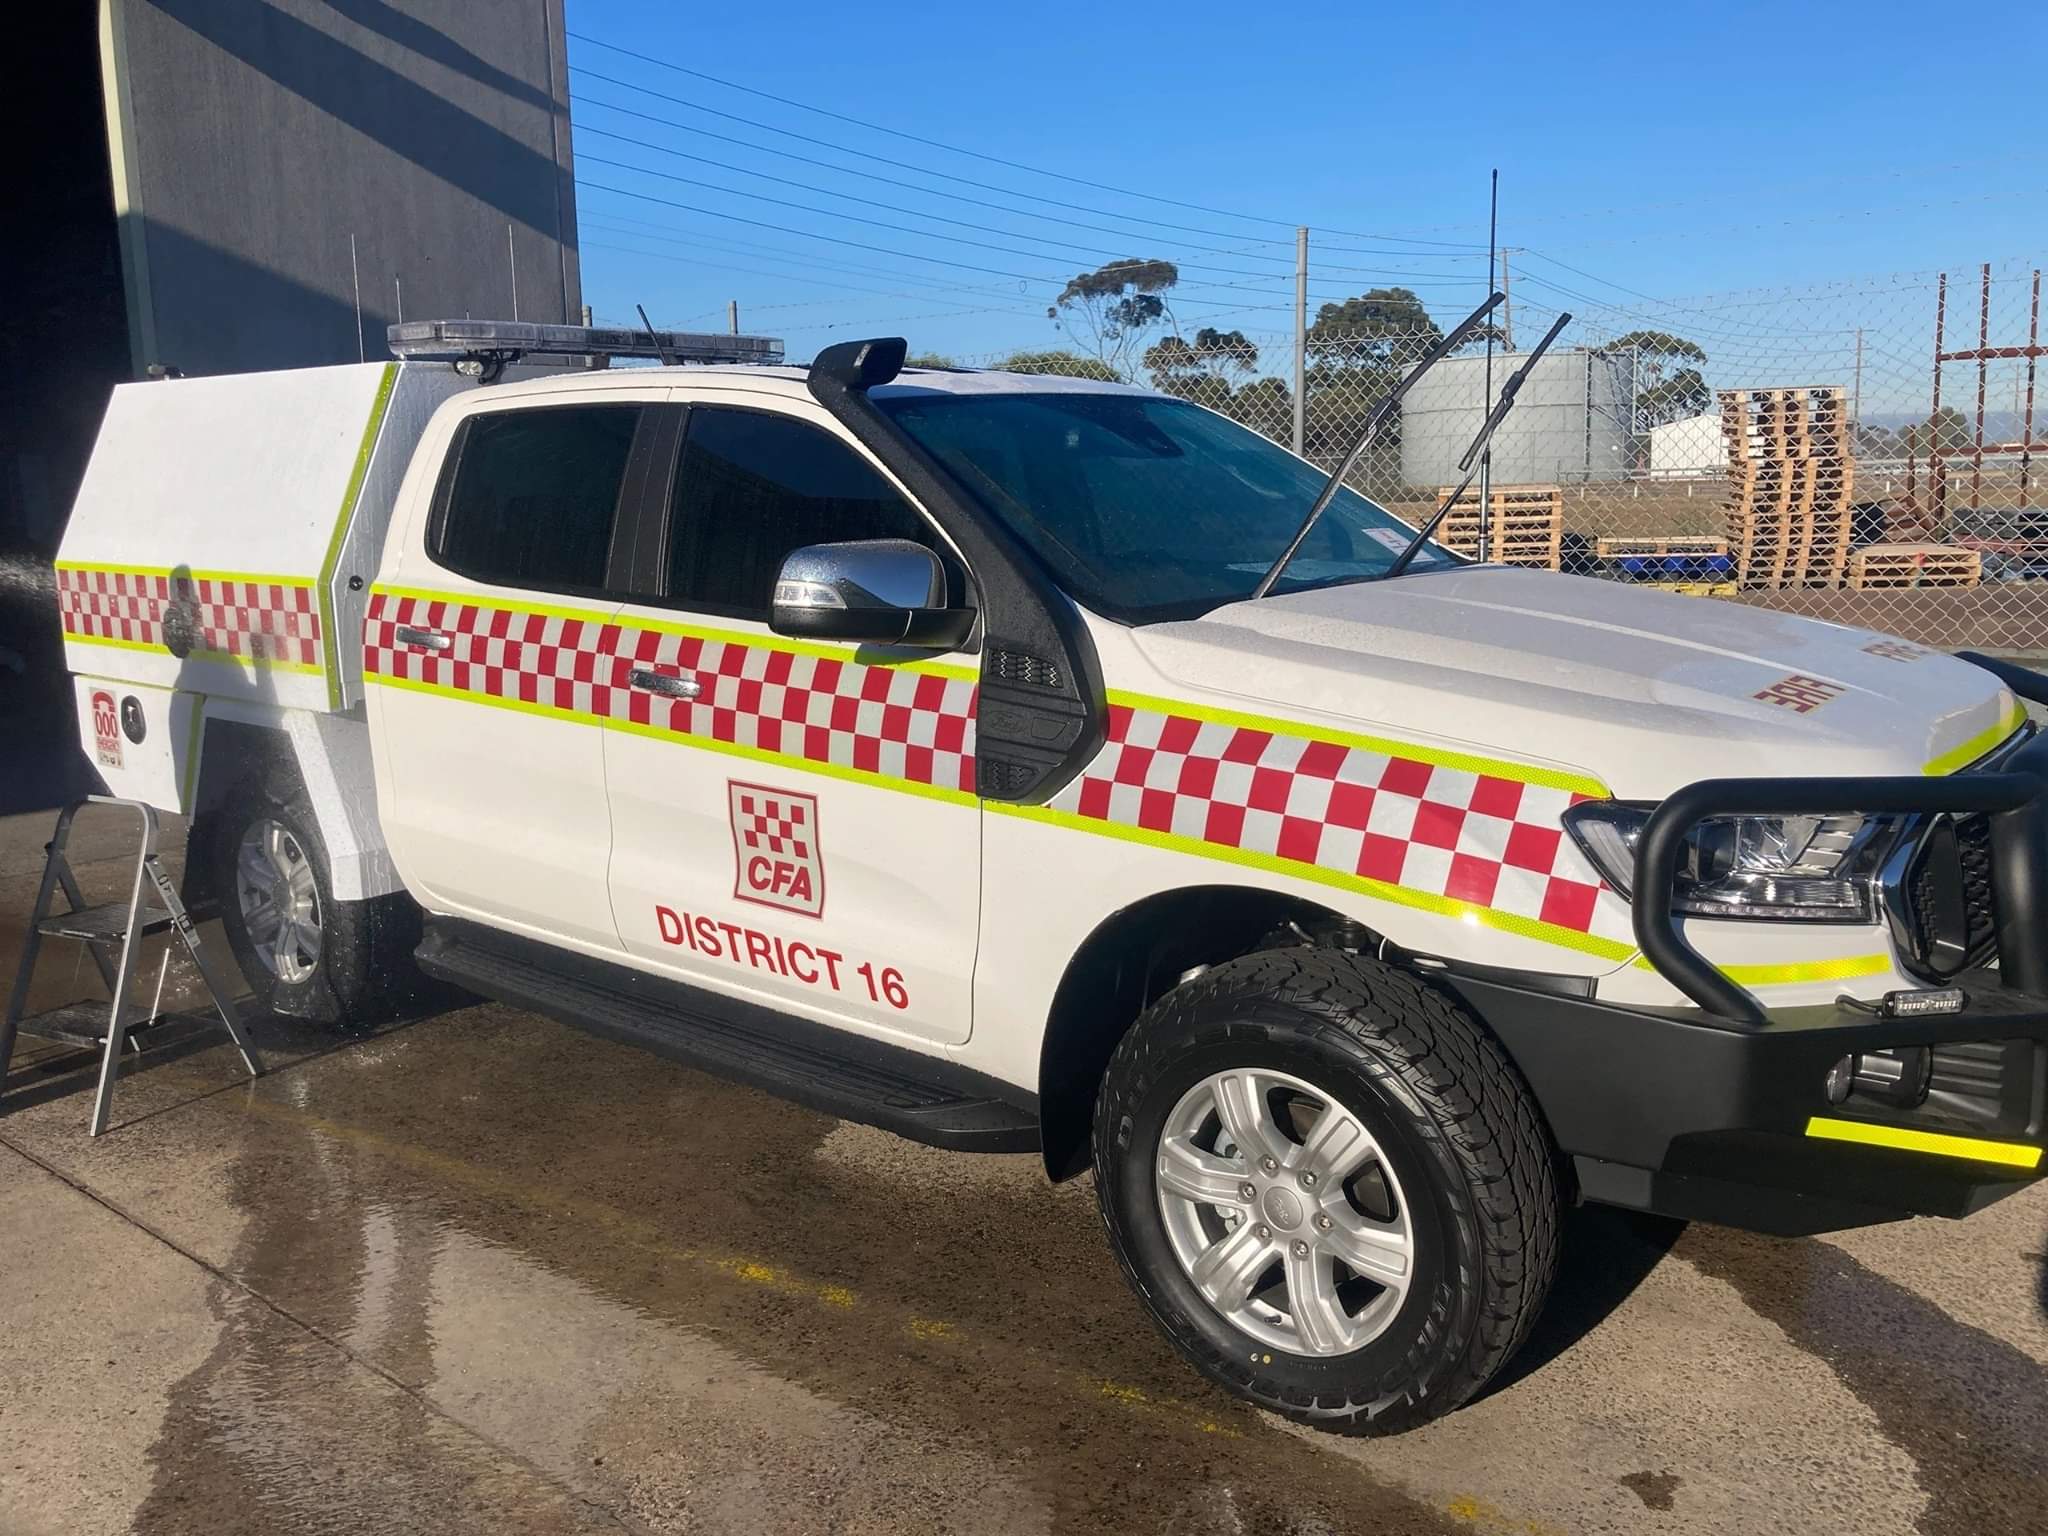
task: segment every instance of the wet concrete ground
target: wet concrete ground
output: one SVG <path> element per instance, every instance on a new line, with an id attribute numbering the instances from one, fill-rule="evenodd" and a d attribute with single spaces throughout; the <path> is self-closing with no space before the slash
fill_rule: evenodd
<path id="1" fill-rule="evenodd" d="M 944 1155 L 808 1112 L 501 1006 L 446 1010 L 353 1042 L 273 1020 L 259 1034 L 274 1070 L 251 1084 L 216 1035 L 124 1077 L 110 1135 L 85 1138 L 91 1077 L 49 1046 L 24 1042 L 19 1087 L 0 1108 L 0 1532 L 558 1531 L 1417 1532 L 1534 1536 L 1605 1532 L 2048 1532 L 2048 1186 L 1959 1224 L 1920 1222 L 1797 1242 L 1579 1212 L 1557 1294 L 1535 1340 L 1491 1397 L 1399 1440 L 1348 1440 L 1293 1430 L 1208 1387 L 1180 1365 L 1118 1280 L 1085 1183 L 1048 1190 L 1033 1158 Z M 0 820 L 0 985 L 10 980 L 50 818 Z M 41 1000 L 90 992 L 91 969 L 53 951 Z M 104 887 L 121 876 L 114 837 L 88 829 L 79 849 Z"/>

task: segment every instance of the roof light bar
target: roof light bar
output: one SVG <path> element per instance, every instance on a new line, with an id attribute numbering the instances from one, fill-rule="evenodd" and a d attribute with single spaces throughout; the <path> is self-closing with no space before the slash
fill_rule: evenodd
<path id="1" fill-rule="evenodd" d="M 669 358 L 694 363 L 781 364 L 785 351 L 779 338 L 711 333 L 666 332 L 493 320 L 443 319 L 400 322 L 387 327 L 387 341 L 392 354 L 407 361 L 510 362 L 525 357 L 553 356 Z"/>

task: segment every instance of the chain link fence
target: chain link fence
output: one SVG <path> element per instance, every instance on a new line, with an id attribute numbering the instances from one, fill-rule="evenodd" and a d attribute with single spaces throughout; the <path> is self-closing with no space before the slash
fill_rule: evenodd
<path id="1" fill-rule="evenodd" d="M 1415 386 L 1396 421 L 1352 474 L 1355 486 L 1418 524 L 1461 477 L 1456 464 L 1500 386 L 1563 307 L 1575 318 L 1533 372 L 1493 445 L 1492 500 L 1482 521 L 1476 484 L 1444 523 L 1447 543 L 1491 558 L 1726 599 L 1886 631 L 1932 646 L 2048 654 L 2048 499 L 2041 437 L 2039 277 L 2035 263 L 2009 262 L 1976 269 L 1894 275 L 1790 290 L 1611 304 L 1540 277 L 1518 278 L 1490 363 L 1476 344 L 1445 360 Z M 1352 303 L 1308 329 L 1303 452 L 1334 467 L 1380 395 L 1439 339 L 1439 326 L 1414 303 Z M 1292 336 L 1208 331 L 1153 342 L 1137 379 L 1221 410 L 1284 444 L 1294 439 Z"/>

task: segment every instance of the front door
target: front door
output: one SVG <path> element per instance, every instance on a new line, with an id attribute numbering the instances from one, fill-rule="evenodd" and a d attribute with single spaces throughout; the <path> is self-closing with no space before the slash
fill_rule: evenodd
<path id="1" fill-rule="evenodd" d="M 776 410 L 693 403 L 686 416 L 653 598 L 620 609 L 617 669 L 628 685 L 603 737 L 612 820 L 611 889 L 615 922 L 627 952 L 644 964 L 737 995 L 868 1032 L 943 1043 L 966 1040 L 979 912 L 980 827 L 973 787 L 972 718 L 977 672 L 971 656 L 891 652 L 776 637 L 765 622 L 781 558 L 800 544 L 887 537 L 919 539 L 958 564 L 934 527 L 822 414 L 787 401 L 763 399 Z"/>

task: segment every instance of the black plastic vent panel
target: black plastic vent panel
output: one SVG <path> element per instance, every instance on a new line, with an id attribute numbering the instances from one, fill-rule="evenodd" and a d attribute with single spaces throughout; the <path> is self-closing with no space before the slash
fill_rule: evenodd
<path id="1" fill-rule="evenodd" d="M 1991 872 L 1992 861 L 1990 821 L 1985 815 L 1937 817 L 1927 826 L 1909 869 L 1906 893 L 1915 958 L 1921 968 L 1943 977 L 1988 960 L 1995 949 L 1996 921 Z"/>
<path id="2" fill-rule="evenodd" d="M 999 649 L 990 651 L 985 660 L 986 675 L 992 680 L 1056 690 L 1064 686 L 1061 670 L 1056 663 L 1015 650 Z"/>

